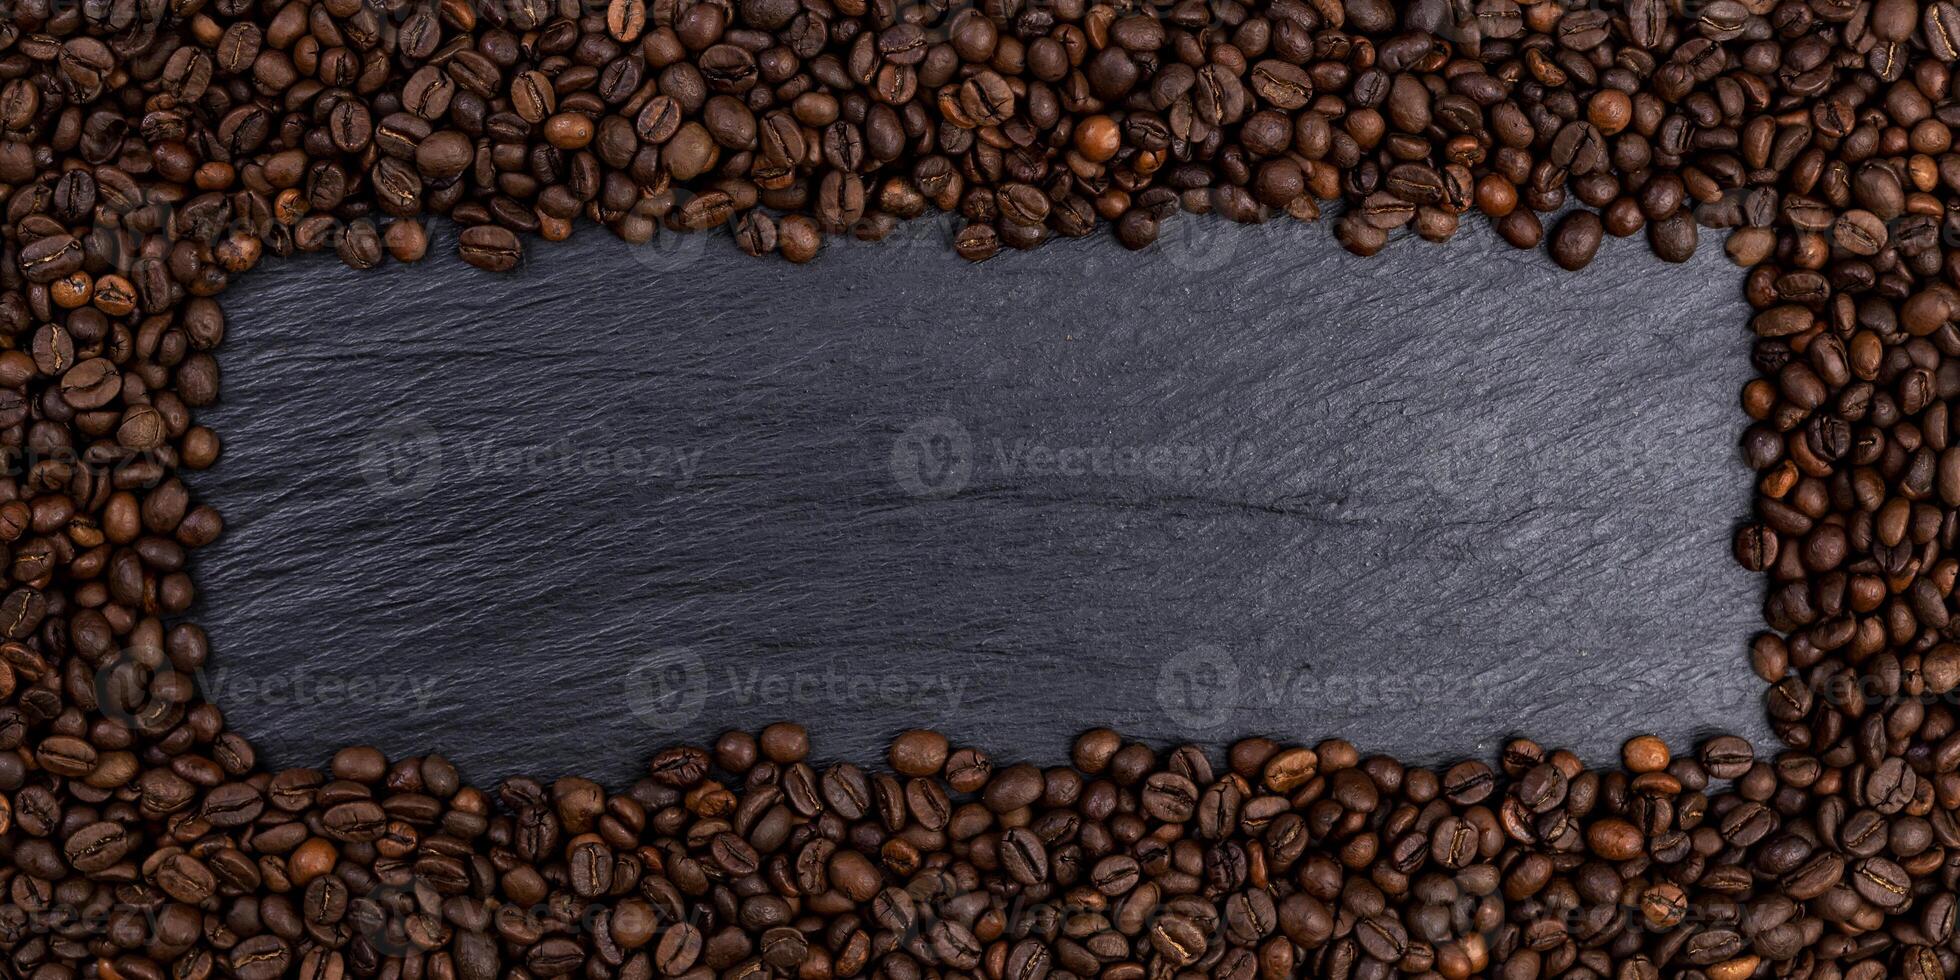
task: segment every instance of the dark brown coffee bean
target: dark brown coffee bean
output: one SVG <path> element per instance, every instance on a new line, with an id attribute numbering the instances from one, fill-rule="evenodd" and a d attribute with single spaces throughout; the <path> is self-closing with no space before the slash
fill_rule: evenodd
<path id="1" fill-rule="evenodd" d="M 1549 247 L 1552 258 L 1562 268 L 1575 272 L 1591 263 L 1603 238 L 1604 228 L 1598 216 L 1590 211 L 1574 210 L 1561 219 L 1550 236 Z"/>
<path id="2" fill-rule="evenodd" d="M 84 259 L 81 243 L 71 236 L 58 234 L 38 239 L 22 248 L 19 254 L 19 265 L 29 282 L 45 284 L 55 282 L 80 270 Z"/>
<path id="3" fill-rule="evenodd" d="M 284 941 L 273 935 L 261 935 L 243 941 L 230 951 L 229 958 L 231 969 L 242 980 L 269 980 L 285 975 L 291 963 L 291 952 Z"/>
<path id="4" fill-rule="evenodd" d="M 104 821 L 85 826 L 68 837 L 64 843 L 64 854 L 69 864 L 86 874 L 103 871 L 121 860 L 137 844 L 130 830 L 114 822 Z"/>
<path id="5" fill-rule="evenodd" d="M 1505 215 L 1498 220 L 1497 227 L 1499 234 L 1514 247 L 1521 249 L 1536 248 L 1543 236 L 1542 225 L 1536 213 L 1529 209 L 1521 208 Z"/>
<path id="6" fill-rule="evenodd" d="M 1686 211 L 1678 211 L 1671 215 L 1649 222 L 1648 227 L 1649 242 L 1655 254 L 1664 261 L 1677 263 L 1686 261 L 1693 255 L 1697 242 L 1697 229 L 1691 216 Z"/>
<path id="7" fill-rule="evenodd" d="M 1003 869 L 1015 880 L 1024 885 L 1037 885 L 1048 878 L 1049 860 L 1046 850 L 1040 839 L 1024 828 L 1015 828 L 1004 832 L 1000 842 L 1000 850 Z"/>
<path id="8" fill-rule="evenodd" d="M 478 225 L 464 230 L 460 237 L 459 253 L 466 262 L 479 268 L 494 272 L 509 272 L 514 270 L 521 260 L 521 247 L 515 235 L 507 229 L 491 225 Z"/>

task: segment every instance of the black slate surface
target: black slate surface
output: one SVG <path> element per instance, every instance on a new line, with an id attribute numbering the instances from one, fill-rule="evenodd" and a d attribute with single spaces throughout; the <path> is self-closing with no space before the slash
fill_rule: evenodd
<path id="1" fill-rule="evenodd" d="M 1725 726 L 1767 741 L 1744 645 L 1758 623 L 1759 584 L 1727 560 L 1727 537 L 1748 501 L 1735 392 L 1748 375 L 1739 276 L 1710 240 L 1687 266 L 1661 266 L 1636 242 L 1614 242 L 1581 277 L 1499 244 L 1481 224 L 1447 247 L 1404 241 L 1370 262 L 1342 254 L 1322 227 L 1184 222 L 1140 257 L 1099 238 L 969 266 L 944 251 L 943 227 L 913 226 L 895 243 L 835 247 L 809 268 L 745 259 L 727 241 L 685 237 L 633 249 L 596 230 L 534 252 L 517 276 L 483 275 L 450 256 L 361 276 L 324 257 L 273 263 L 230 294 L 224 407 L 211 413 L 227 454 L 195 487 L 222 505 L 230 530 L 197 566 L 217 655 L 204 685 L 275 765 L 318 764 L 339 744 L 369 740 L 395 755 L 441 750 L 477 779 L 576 772 L 621 785 L 656 746 L 788 716 L 811 722 L 820 755 L 873 761 L 897 729 L 932 724 L 1005 757 L 1058 761 L 1075 731 L 1104 723 L 1159 742 L 1337 735 L 1420 762 L 1489 754 L 1510 734 L 1525 734 L 1604 763 L 1637 730 L 1680 739 Z"/>

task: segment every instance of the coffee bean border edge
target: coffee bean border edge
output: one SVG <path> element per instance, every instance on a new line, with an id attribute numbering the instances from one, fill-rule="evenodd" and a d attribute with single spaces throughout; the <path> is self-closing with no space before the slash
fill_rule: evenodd
<path id="1" fill-rule="evenodd" d="M 21 977 L 683 977 L 1072 977 L 1295 976 L 1932 977 L 1956 972 L 1960 646 L 1951 642 L 1960 449 L 1950 444 L 1949 400 L 1960 393 L 1952 63 L 1960 59 L 1960 8 L 1947 0 L 1713 0 L 1707 4 L 1324 0 L 891 4 L 888 0 L 438 0 L 3 0 L 0 10 L 0 184 L 7 210 L 0 264 L 0 440 L 12 463 L 0 512 L 8 580 L 0 604 L 0 965 Z M 1077 740 L 1068 766 L 1000 765 L 931 731 L 900 734 L 883 770 L 809 764 L 809 737 L 793 722 L 656 752 L 644 779 L 617 794 L 575 777 L 474 789 L 445 760 L 345 748 L 324 768 L 269 771 L 190 680 L 208 659 L 187 557 L 223 530 L 176 476 L 216 462 L 220 440 L 193 417 L 217 398 L 222 291 L 266 256 L 331 250 L 356 269 L 423 257 L 430 213 L 458 222 L 462 258 L 492 272 L 517 268 L 528 236 L 557 241 L 589 219 L 633 242 L 727 226 L 741 250 L 809 262 L 830 236 L 880 240 L 910 218 L 943 220 L 948 245 L 970 260 L 1111 224 L 1121 246 L 1148 249 L 1171 219 L 1314 220 L 1336 199 L 1339 244 L 1368 256 L 1402 233 L 1447 240 L 1472 211 L 1568 270 L 1588 265 L 1605 236 L 1644 235 L 1660 259 L 1686 260 L 1702 226 L 1728 229 L 1756 334 L 1742 446 L 1759 494 L 1734 556 L 1768 578 L 1767 626 L 1750 651 L 1782 749 L 1769 759 L 1730 735 L 1680 755 L 1641 735 L 1609 771 L 1524 740 L 1437 773 L 1330 740 L 1311 746 L 1245 738 L 1218 762 L 1191 745 L 1162 752 L 1100 729 Z"/>

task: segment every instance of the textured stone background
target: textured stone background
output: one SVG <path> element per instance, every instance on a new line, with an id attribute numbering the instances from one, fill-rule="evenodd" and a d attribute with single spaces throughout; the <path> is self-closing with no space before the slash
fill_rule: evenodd
<path id="1" fill-rule="evenodd" d="M 1506 735 L 1526 734 L 1605 763 L 1635 730 L 1684 739 L 1722 724 L 1766 740 L 1744 644 L 1758 622 L 1759 585 L 1727 559 L 1727 535 L 1746 510 L 1749 482 L 1734 449 L 1748 348 L 1738 278 L 1710 238 L 1687 267 L 1660 266 L 1639 242 L 1610 241 L 1594 269 L 1573 277 L 1474 228 L 1450 247 L 1403 241 L 1372 262 L 1346 256 L 1320 227 L 1184 221 L 1142 257 L 1097 238 L 969 266 L 944 251 L 945 228 L 923 223 L 882 246 L 835 247 L 810 268 L 747 260 L 725 239 L 679 238 L 631 249 L 597 230 L 534 252 L 519 275 L 498 278 L 461 265 L 445 232 L 437 259 L 360 276 L 325 258 L 274 263 L 231 294 L 224 408 L 212 414 L 228 453 L 196 488 L 224 506 L 230 532 L 198 565 L 218 657 L 204 684 L 277 766 L 321 762 L 334 746 L 366 738 L 395 754 L 443 750 L 475 778 L 576 772 L 623 784 L 658 745 L 789 716 L 812 722 L 820 755 L 872 760 L 897 729 L 929 723 L 1005 756 L 1056 762 L 1075 731 L 1103 723 L 1164 743 L 1266 732 L 1310 740 L 1335 733 L 1422 762 L 1491 753 Z"/>

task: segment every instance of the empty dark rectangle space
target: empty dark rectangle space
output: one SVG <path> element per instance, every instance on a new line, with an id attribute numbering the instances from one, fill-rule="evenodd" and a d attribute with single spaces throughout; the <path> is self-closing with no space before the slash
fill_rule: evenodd
<path id="1" fill-rule="evenodd" d="M 493 277 L 460 264 L 446 230 L 429 262 L 360 275 L 320 256 L 270 264 L 231 294 L 221 465 L 194 483 L 228 515 L 228 535 L 198 563 L 216 653 L 205 687 L 276 766 L 322 763 L 334 747 L 367 740 L 396 756 L 441 750 L 479 781 L 519 772 L 630 782 L 656 747 L 787 717 L 811 726 L 818 756 L 874 762 L 898 729 L 929 724 L 1002 757 L 1058 762 L 1075 732 L 1101 724 L 1165 744 L 1267 733 L 1304 741 L 1335 735 L 1420 763 L 1487 755 L 1516 733 L 1607 763 L 1627 735 L 1652 730 L 1677 742 L 1720 727 L 1767 741 L 1745 642 L 1759 626 L 1760 584 L 1727 559 L 1727 539 L 1748 502 L 1736 393 L 1749 372 L 1737 275 L 1712 246 L 1682 267 L 1656 264 L 1637 242 L 1612 242 L 1581 276 L 1502 246 L 1481 223 L 1447 248 L 1403 241 L 1372 261 L 1342 254 L 1321 227 L 1183 222 L 1152 252 L 1132 256 L 1102 237 L 967 266 L 929 228 L 883 246 L 834 246 L 811 268 L 740 257 L 723 235 L 630 248 L 597 231 L 533 251 L 520 275 Z"/>

